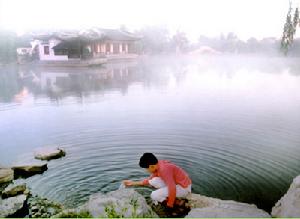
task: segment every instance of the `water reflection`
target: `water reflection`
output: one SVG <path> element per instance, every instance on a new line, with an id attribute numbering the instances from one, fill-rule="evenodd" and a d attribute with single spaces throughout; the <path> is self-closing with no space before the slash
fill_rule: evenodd
<path id="1" fill-rule="evenodd" d="M 81 68 L 30 67 L 18 66 L 11 66 L 0 69 L 0 102 L 21 102 L 29 93 L 33 94 L 35 98 L 46 96 L 53 101 L 58 101 L 66 97 L 71 96 L 80 98 L 87 97 L 96 92 L 100 94 L 113 90 L 121 93 L 125 96 L 131 83 L 141 83 L 146 87 L 154 86 L 155 87 L 161 87 L 166 86 L 169 82 L 170 77 L 174 77 L 176 84 L 182 83 L 187 72 L 191 68 L 199 73 L 210 71 L 217 72 L 229 78 L 233 77 L 240 70 L 246 69 L 249 71 L 256 71 L 273 74 L 278 74 L 285 71 L 294 75 L 299 75 L 299 63 L 291 60 L 285 60 L 277 58 L 273 59 L 265 59 L 249 58 L 245 59 L 237 58 L 221 58 L 217 57 L 213 58 L 205 57 L 201 59 L 192 59 L 188 58 L 176 59 L 169 59 L 161 58 L 154 58 L 133 62 L 111 63 L 101 67 Z"/>

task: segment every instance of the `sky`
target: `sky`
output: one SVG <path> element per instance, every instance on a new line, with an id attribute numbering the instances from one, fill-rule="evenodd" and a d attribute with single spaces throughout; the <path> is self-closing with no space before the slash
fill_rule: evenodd
<path id="1" fill-rule="evenodd" d="M 238 37 L 245 40 L 251 37 L 255 37 L 259 39 L 266 37 L 273 37 L 280 38 L 288 9 L 289 5 L 289 0 L 75 0 L 0 0 L 0 27 L 21 33 L 28 30 L 39 29 L 86 28 L 95 26 L 106 28 L 118 28 L 124 24 L 129 30 L 133 31 L 144 26 L 165 26 L 170 30 L 171 34 L 176 32 L 177 30 L 186 32 L 188 37 L 193 41 L 197 40 L 200 35 L 213 36 L 219 36 L 221 33 L 226 34 L 230 32 L 236 33 Z M 292 0 L 293 6 L 299 6 L 299 0 Z"/>

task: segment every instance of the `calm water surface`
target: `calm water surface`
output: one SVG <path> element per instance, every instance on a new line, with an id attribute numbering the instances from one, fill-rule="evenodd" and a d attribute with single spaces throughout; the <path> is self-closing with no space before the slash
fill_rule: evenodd
<path id="1" fill-rule="evenodd" d="M 77 205 L 87 200 L 89 195 L 98 191 L 105 192 L 117 189 L 123 179 L 142 179 L 148 174 L 138 167 L 139 157 L 145 152 L 153 152 L 161 159 L 168 159 L 183 167 L 193 179 L 193 192 L 224 199 L 230 199 L 256 204 L 260 207 L 269 210 L 287 189 L 293 177 L 300 174 L 300 66 L 297 59 L 289 61 L 278 58 L 225 58 L 207 57 L 190 60 L 186 58 L 166 60 L 160 57 L 128 63 L 116 63 L 101 67 L 79 69 L 23 67 L 11 66 L 0 69 L 0 165 L 9 165 L 31 160 L 35 148 L 48 145 L 60 145 L 66 149 L 67 156 L 59 160 L 53 160 L 48 163 L 49 170 L 43 174 L 32 177 L 25 180 L 35 193 L 60 202 L 68 206 Z M 149 191 L 142 187 L 139 191 L 147 195 Z"/>

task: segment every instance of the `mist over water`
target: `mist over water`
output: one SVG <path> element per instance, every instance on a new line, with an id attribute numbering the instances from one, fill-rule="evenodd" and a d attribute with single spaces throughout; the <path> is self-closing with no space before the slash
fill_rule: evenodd
<path id="1" fill-rule="evenodd" d="M 0 165 L 7 165 L 32 159 L 34 149 L 46 145 L 60 145 L 68 151 L 66 157 L 48 162 L 48 171 L 25 180 L 35 193 L 60 202 L 68 206 L 78 205 L 87 200 L 89 195 L 99 191 L 106 192 L 118 189 L 121 181 L 125 179 L 142 179 L 148 174 L 138 167 L 139 157 L 145 152 L 153 152 L 161 159 L 171 160 L 186 170 L 192 178 L 193 184 L 192 189 L 194 193 L 225 199 L 229 199 L 256 204 L 261 208 L 269 210 L 286 191 L 294 177 L 299 175 L 300 163 L 300 78 L 299 63 L 297 59 L 269 58 L 258 58 L 254 56 L 201 56 L 192 58 L 184 56 L 170 57 L 157 56 L 142 58 L 130 63 L 114 63 L 103 67 L 81 68 L 46 68 L 13 66 L 0 69 Z M 138 190 L 147 196 L 150 190 L 142 188 Z"/>

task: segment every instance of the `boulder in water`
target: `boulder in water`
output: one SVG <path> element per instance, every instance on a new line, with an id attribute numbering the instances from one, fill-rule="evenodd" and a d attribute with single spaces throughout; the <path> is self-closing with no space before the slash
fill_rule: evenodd
<path id="1" fill-rule="evenodd" d="M 46 163 L 43 163 L 39 164 L 32 164 L 18 165 L 11 168 L 14 170 L 14 178 L 16 179 L 20 177 L 25 178 L 32 176 L 36 174 L 40 174 L 47 170 L 48 168 Z"/>
<path id="2" fill-rule="evenodd" d="M 46 160 L 48 161 L 53 159 L 57 159 L 62 157 L 66 154 L 64 150 L 58 147 L 42 147 L 44 148 L 39 148 L 35 150 L 34 157 L 37 159 L 42 160 Z"/>

